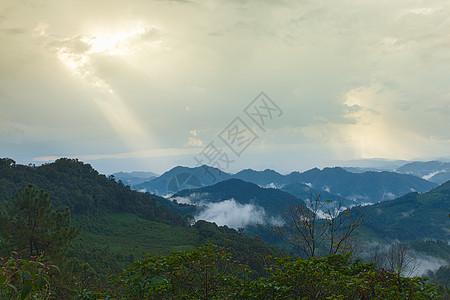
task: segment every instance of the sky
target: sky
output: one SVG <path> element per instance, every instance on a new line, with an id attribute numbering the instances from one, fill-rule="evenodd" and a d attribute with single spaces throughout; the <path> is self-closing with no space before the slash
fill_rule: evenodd
<path id="1" fill-rule="evenodd" d="M 257 0 L 199 0 L 168 1 L 132 0 L 126 1 L 102 0 L 1 0 L 0 8 L 0 157 L 10 157 L 19 163 L 40 165 L 62 157 L 78 158 L 104 173 L 135 170 L 161 173 L 177 165 L 194 166 L 205 163 L 231 173 L 246 168 L 269 169 L 286 172 L 368 159 L 405 160 L 450 159 L 450 3 L 446 0 L 376 0 L 311 0 L 293 1 Z"/>

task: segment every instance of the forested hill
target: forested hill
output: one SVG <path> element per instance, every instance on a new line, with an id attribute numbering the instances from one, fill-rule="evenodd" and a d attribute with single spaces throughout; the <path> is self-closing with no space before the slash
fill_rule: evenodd
<path id="1" fill-rule="evenodd" d="M 185 220 L 179 215 L 171 211 L 165 206 L 159 206 L 158 203 L 168 202 L 163 198 L 147 194 L 143 194 L 133 190 L 119 182 L 100 174 L 89 165 L 74 159 L 61 158 L 52 163 L 36 167 L 16 164 L 12 159 L 2 158 L 0 162 L 0 201 L 9 200 L 21 189 L 30 183 L 41 189 L 49 191 L 51 200 L 55 208 L 66 206 L 70 208 L 76 220 L 76 215 L 101 215 L 107 213 L 132 213 L 145 219 L 177 225 L 185 225 Z"/>
<path id="2" fill-rule="evenodd" d="M 197 221 L 195 225 L 189 227 L 188 220 L 170 209 L 177 210 L 183 213 L 192 208 L 186 205 L 180 205 L 160 197 L 135 191 L 119 182 L 100 174 L 89 165 L 74 159 L 63 158 L 51 163 L 37 167 L 16 164 L 12 159 L 0 159 L 0 211 L 2 206 L 30 183 L 37 188 L 48 191 L 54 208 L 70 207 L 74 224 L 82 228 L 81 236 L 74 240 L 67 254 L 79 268 L 84 262 L 96 272 L 95 276 L 106 282 L 106 278 L 112 273 L 119 272 L 131 261 L 144 258 L 147 253 L 156 255 L 167 254 L 172 251 L 190 249 L 211 243 L 231 249 L 244 261 L 256 269 L 262 265 L 258 259 L 271 255 L 280 255 L 281 251 L 266 245 L 259 239 L 252 239 L 233 229 L 204 221 Z M 0 236 L 0 255 L 7 255 L 13 250 L 2 246 Z"/>
<path id="3" fill-rule="evenodd" d="M 450 205 L 450 181 L 447 182 L 436 188 L 426 193 L 421 194 L 417 193 L 410 193 L 399 198 L 364 207 L 363 211 L 366 217 L 366 221 L 363 225 L 361 229 L 367 233 L 367 229 L 371 234 L 365 236 L 368 241 L 371 236 L 386 241 L 390 241 L 399 240 L 403 242 L 426 240 L 442 240 L 446 241 L 450 240 L 449 221 L 448 216 Z"/>

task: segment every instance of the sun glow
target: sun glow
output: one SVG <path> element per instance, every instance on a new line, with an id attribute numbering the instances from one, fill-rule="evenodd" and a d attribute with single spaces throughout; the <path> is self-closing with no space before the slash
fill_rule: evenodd
<path id="1" fill-rule="evenodd" d="M 132 149 L 147 149 L 153 146 L 149 133 L 133 112 L 121 98 L 115 93 L 114 88 L 97 74 L 93 64 L 98 55 L 117 57 L 118 60 L 128 56 L 132 56 L 138 46 L 139 41 L 146 39 L 153 29 L 153 27 L 144 26 L 126 32 L 122 32 L 111 34 L 84 36 L 78 36 L 66 39 L 61 42 L 61 46 L 57 50 L 57 55 L 60 61 L 87 86 L 93 100 L 113 128 Z"/>
<path id="2" fill-rule="evenodd" d="M 346 101 L 343 103 L 347 110 L 345 117 L 353 122 L 346 124 L 337 127 L 341 130 L 340 136 L 353 146 L 359 158 L 374 158 L 381 157 L 395 159 L 410 159 L 416 155 L 413 150 L 419 139 L 417 135 L 410 132 L 400 120 L 400 116 L 398 110 L 396 110 L 395 103 L 402 97 L 378 84 L 373 84 L 370 86 L 357 88 L 350 91 L 346 95 Z"/>
<path id="3" fill-rule="evenodd" d="M 156 28 L 152 26 L 141 26 L 126 32 L 120 32 L 112 34 L 102 34 L 82 37 L 81 41 L 90 47 L 88 52 L 93 53 L 99 53 L 109 55 L 121 56 L 132 55 L 134 48 L 133 41 L 137 41 L 136 40 L 151 34 Z"/>

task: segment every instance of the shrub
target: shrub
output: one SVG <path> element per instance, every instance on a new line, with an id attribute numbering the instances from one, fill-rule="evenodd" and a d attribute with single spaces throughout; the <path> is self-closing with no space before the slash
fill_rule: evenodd
<path id="1" fill-rule="evenodd" d="M 30 259 L 21 259 L 18 252 L 13 252 L 13 256 L 2 258 L 0 258 L 0 299 L 24 299 L 33 297 L 34 298 L 47 299 L 50 295 L 50 276 L 49 274 L 52 268 L 59 271 L 57 267 L 49 264 L 49 262 L 40 262 L 38 257 L 33 257 Z"/>

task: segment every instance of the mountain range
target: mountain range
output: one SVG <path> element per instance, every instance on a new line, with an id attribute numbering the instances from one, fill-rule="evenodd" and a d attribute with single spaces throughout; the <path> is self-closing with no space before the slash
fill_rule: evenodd
<path id="1" fill-rule="evenodd" d="M 179 166 L 173 168 L 160 176 L 145 182 L 136 185 L 132 187 L 138 190 L 156 194 L 162 196 L 175 193 L 182 189 L 191 188 L 196 188 L 213 184 L 225 180 L 230 179 L 231 175 L 216 168 L 215 168 L 204 165 L 203 166 L 191 168 Z"/>
<path id="2" fill-rule="evenodd" d="M 414 162 L 408 163 L 402 166 L 394 171 L 405 174 L 409 174 L 417 176 L 435 183 L 441 184 L 449 180 L 450 180 L 450 162 L 432 161 L 426 162 Z"/>
<path id="3" fill-rule="evenodd" d="M 185 198 L 189 198 L 189 203 L 202 206 L 212 203 L 216 203 L 232 199 L 241 205 L 252 205 L 263 208 L 266 213 L 273 217 L 278 217 L 281 213 L 285 211 L 290 207 L 296 205 L 306 205 L 303 201 L 284 191 L 273 188 L 263 188 L 255 184 L 238 179 L 233 178 L 208 186 L 199 188 L 187 189 L 180 191 L 173 195 L 170 199 L 179 200 Z"/>
<path id="4" fill-rule="evenodd" d="M 448 215 L 450 211 L 450 181 L 423 193 L 411 192 L 397 198 L 362 207 L 355 208 L 363 213 L 365 221 L 360 230 L 361 235 L 366 241 L 389 242 L 397 240 L 408 242 L 429 239 L 440 240 L 450 240 L 449 222 Z M 250 204 L 263 208 L 266 216 L 271 217 L 276 217 L 293 205 L 306 205 L 302 199 L 310 199 L 296 196 L 307 196 L 309 191 L 315 191 L 305 184 L 291 183 L 282 188 L 287 191 L 271 188 L 263 188 L 255 184 L 238 179 L 229 179 L 210 186 L 182 190 L 173 195 L 169 200 L 185 201 L 198 207 L 197 214 L 205 207 L 212 203 L 218 203 L 232 199 L 242 205 Z M 342 199 L 335 195 L 326 193 L 320 195 L 325 200 L 333 200 L 334 203 Z M 237 210 L 236 214 L 245 214 Z"/>
<path id="5" fill-rule="evenodd" d="M 282 188 L 292 183 L 303 184 L 312 189 L 306 193 L 324 193 L 334 199 L 343 198 L 350 205 L 379 202 L 396 198 L 410 192 L 425 192 L 437 186 L 437 184 L 410 174 L 403 174 L 385 171 L 381 172 L 367 171 L 360 173 L 353 173 L 339 167 L 321 169 L 316 168 L 303 172 L 293 172 L 287 175 L 283 175 L 273 170 L 256 171 L 249 169 L 243 170 L 235 174 L 229 174 L 218 169 L 206 166 L 191 168 L 178 166 L 151 180 L 132 186 L 138 190 L 153 193 L 163 196 L 173 194 L 184 189 L 193 189 L 207 186 L 233 178 L 256 184 L 262 187 Z M 305 193 L 298 193 L 294 196 L 303 197 Z M 289 187 L 284 188 L 289 191 Z"/>
<path id="6" fill-rule="evenodd" d="M 125 185 L 134 186 L 141 183 L 148 181 L 159 176 L 158 174 L 151 172 L 143 172 L 135 171 L 133 172 L 119 172 L 111 174 L 118 181 L 122 181 Z"/>

